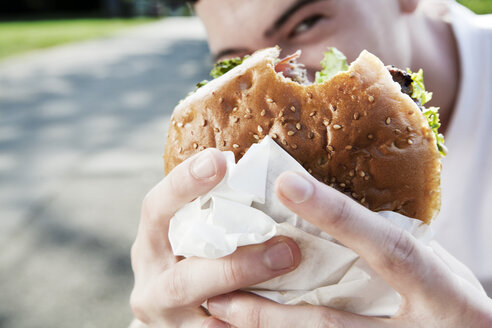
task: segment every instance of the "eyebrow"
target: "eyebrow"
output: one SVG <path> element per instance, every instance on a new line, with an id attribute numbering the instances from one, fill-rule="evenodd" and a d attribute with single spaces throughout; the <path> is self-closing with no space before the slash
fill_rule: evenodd
<path id="1" fill-rule="evenodd" d="M 282 13 L 275 21 L 270 28 L 267 29 L 264 34 L 265 37 L 269 37 L 273 34 L 285 24 L 295 13 L 304 7 L 310 4 L 321 1 L 327 1 L 325 0 L 299 0 L 295 2 Z"/>

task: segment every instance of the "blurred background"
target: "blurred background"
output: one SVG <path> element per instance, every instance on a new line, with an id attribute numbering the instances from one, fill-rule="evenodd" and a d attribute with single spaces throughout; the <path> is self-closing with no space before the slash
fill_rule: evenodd
<path id="1" fill-rule="evenodd" d="M 0 1 L 0 328 L 63 327 L 125 327 L 132 320 L 128 300 L 133 283 L 129 254 L 138 223 L 141 200 L 149 189 L 163 177 L 162 154 L 170 115 L 176 103 L 194 88 L 196 82 L 207 78 L 212 64 L 208 52 L 203 28 L 187 6 L 179 5 L 180 1 L 138 0 L 97 0 L 75 1 L 49 0 Z M 492 0 L 467 0 L 462 2 L 478 13 L 492 12 Z"/>

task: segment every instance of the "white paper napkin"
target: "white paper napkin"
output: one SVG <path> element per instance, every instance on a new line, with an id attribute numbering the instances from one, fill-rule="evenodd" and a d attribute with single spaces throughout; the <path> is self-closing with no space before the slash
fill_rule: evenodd
<path id="1" fill-rule="evenodd" d="M 236 165 L 232 152 L 225 152 L 227 163 L 227 172 L 223 181 L 207 194 L 186 205 L 175 214 L 170 223 L 169 238 L 175 256 L 217 258 L 233 253 L 237 247 L 265 242 L 276 235 L 288 236 L 296 241 L 301 249 L 302 261 L 298 268 L 292 272 L 246 289 L 246 290 L 284 304 L 305 304 L 322 305 L 366 315 L 392 315 L 398 310 L 401 300 L 399 294 L 386 284 L 356 253 L 335 241 L 332 237 L 298 216 L 283 205 L 275 195 L 273 188 L 276 178 L 283 172 L 289 170 L 307 173 L 303 167 L 268 136 L 258 144 L 253 145 Z M 406 217 L 394 212 L 378 212 L 393 223 L 408 231 L 423 242 L 428 242 L 432 236 L 431 228 L 417 220 Z"/>

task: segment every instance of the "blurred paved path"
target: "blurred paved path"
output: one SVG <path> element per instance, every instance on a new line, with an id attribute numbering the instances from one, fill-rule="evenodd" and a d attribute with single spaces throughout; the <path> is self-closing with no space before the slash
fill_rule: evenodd
<path id="1" fill-rule="evenodd" d="M 50 327 L 125 327 L 132 317 L 127 302 L 133 282 L 130 266 L 129 252 L 138 221 L 140 203 L 145 194 L 163 175 L 161 158 L 169 117 L 175 104 L 199 81 L 207 77 L 210 65 L 204 32 L 197 19 L 170 19 L 136 28 L 111 38 L 63 46 L 0 62 L 0 328 Z"/>

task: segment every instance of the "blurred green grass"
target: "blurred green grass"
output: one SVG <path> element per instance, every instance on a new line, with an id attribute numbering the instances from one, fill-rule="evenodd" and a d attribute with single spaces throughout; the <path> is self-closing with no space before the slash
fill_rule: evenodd
<path id="1" fill-rule="evenodd" d="M 492 0 L 458 0 L 458 2 L 469 8 L 473 11 L 478 14 L 485 14 L 492 13 Z"/>
<path id="2" fill-rule="evenodd" d="M 56 20 L 25 21 L 7 22 L 0 22 L 0 59 L 32 50 L 46 48 L 61 44 L 109 36 L 120 30 L 131 27 L 154 21 L 156 19 L 144 18 L 137 19 L 78 19 Z"/>

